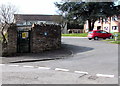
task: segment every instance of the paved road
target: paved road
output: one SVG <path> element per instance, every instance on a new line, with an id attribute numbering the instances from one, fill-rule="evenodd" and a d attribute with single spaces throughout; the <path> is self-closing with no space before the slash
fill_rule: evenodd
<path id="1" fill-rule="evenodd" d="M 22 74 L 22 76 L 30 77 L 31 73 L 33 74 L 34 72 L 38 75 L 37 77 L 41 78 L 41 76 L 43 72 L 43 77 L 46 77 L 42 80 L 40 79 L 36 79 L 42 84 L 43 83 L 78 83 L 87 84 L 85 83 L 92 84 L 92 83 L 99 84 L 99 83 L 103 84 L 107 83 L 112 84 L 117 84 L 118 82 L 118 45 L 114 44 L 110 44 L 106 42 L 100 41 L 89 41 L 88 39 L 82 38 L 68 38 L 64 37 L 66 38 L 62 38 L 62 42 L 64 47 L 68 50 L 72 52 L 72 55 L 68 55 L 67 58 L 63 59 L 46 61 L 32 62 L 20 63 L 16 63 L 12 64 L 12 65 L 17 65 L 17 68 L 15 67 L 14 66 L 12 71 L 7 71 L 12 68 L 11 67 L 11 66 L 8 67 L 7 65 L 11 65 L 11 64 L 7 64 L 3 67 L 3 83 L 12 83 L 12 80 L 13 80 L 13 83 L 16 82 L 12 79 L 11 78 L 11 82 L 9 80 L 10 77 L 15 77 L 19 78 L 17 82 L 19 83 L 21 79 L 20 75 Z M 42 72 L 38 71 L 39 66 L 40 67 L 47 67 L 49 70 Z M 30 69 L 26 69 L 25 66 L 33 66 L 31 67 L 35 68 L 37 69 L 33 69 L 30 67 Z M 31 82 L 31 80 L 30 79 L 28 83 L 39 83 L 37 81 L 35 82 Z M 15 71 L 18 67 L 18 72 L 15 74 Z M 23 70 L 23 72 L 19 72 L 20 71 L 19 70 Z M 21 83 L 25 83 L 23 80 Z M 17 74 L 17 73 L 20 74 L 18 76 Z M 29 72 L 28 74 L 27 76 L 27 72 Z M 50 73 L 50 76 L 46 76 L 49 75 Z M 13 74 L 12 75 L 12 76 L 9 75 Z M 38 74 L 40 73 L 41 75 Z M 26 74 L 25 72 L 26 70 Z M 44 75 L 45 72 L 45 76 Z M 50 77 L 51 75 L 51 79 Z"/>
<path id="2" fill-rule="evenodd" d="M 2 85 L 3 84 L 117 84 L 112 80 L 117 80 L 113 78 L 98 77 L 85 74 L 81 73 L 77 73 L 70 71 L 63 71 L 51 69 L 49 69 L 45 67 L 44 68 L 42 67 L 25 66 L 10 65 L 6 64 L 8 65 L 2 65 L 2 77 L 1 76 L 0 78 L 2 78 Z"/>

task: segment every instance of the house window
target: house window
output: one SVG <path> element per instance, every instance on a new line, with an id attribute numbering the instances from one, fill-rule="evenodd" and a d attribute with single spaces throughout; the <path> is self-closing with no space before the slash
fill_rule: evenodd
<path id="1" fill-rule="evenodd" d="M 105 19 L 103 19 L 103 22 L 105 22 Z"/>
<path id="2" fill-rule="evenodd" d="M 101 26 L 97 26 L 97 30 L 100 30 L 101 28 Z"/>
<path id="3" fill-rule="evenodd" d="M 112 30 L 118 30 L 118 26 L 112 26 Z"/>
<path id="4" fill-rule="evenodd" d="M 98 20 L 98 23 L 100 23 L 100 17 Z"/>
<path id="5" fill-rule="evenodd" d="M 108 18 L 106 18 L 105 21 L 105 23 L 108 22 Z"/>
<path id="6" fill-rule="evenodd" d="M 103 27 L 105 28 L 103 29 L 107 31 L 108 29 L 108 27 Z"/>
<path id="7" fill-rule="evenodd" d="M 112 19 L 112 21 L 117 21 L 118 19 L 118 17 L 117 16 L 113 16 Z"/>

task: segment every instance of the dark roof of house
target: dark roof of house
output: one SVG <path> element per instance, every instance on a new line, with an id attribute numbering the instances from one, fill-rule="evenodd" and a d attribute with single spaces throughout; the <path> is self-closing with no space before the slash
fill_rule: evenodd
<path id="1" fill-rule="evenodd" d="M 17 21 L 25 20 L 26 21 L 58 21 L 63 17 L 60 15 L 43 15 L 29 14 L 14 14 L 14 19 Z"/>

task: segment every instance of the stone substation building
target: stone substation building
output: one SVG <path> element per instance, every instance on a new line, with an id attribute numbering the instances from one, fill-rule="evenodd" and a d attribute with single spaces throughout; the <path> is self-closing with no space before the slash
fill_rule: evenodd
<path id="1" fill-rule="evenodd" d="M 2 47 L 2 56 L 11 56 L 17 53 L 39 53 L 44 51 L 49 50 L 57 49 L 61 47 L 61 29 L 60 25 L 56 24 L 58 23 L 53 23 L 51 16 L 44 16 L 44 17 L 46 17 L 44 18 L 49 20 L 49 23 L 45 24 L 41 23 L 42 24 L 38 24 L 36 23 L 35 25 L 35 20 L 39 21 L 38 20 L 41 17 L 39 16 L 30 16 L 30 19 L 29 16 L 24 15 L 24 18 L 23 15 L 15 15 L 17 16 L 16 20 L 17 24 L 16 25 L 12 25 L 8 28 L 7 33 L 7 37 L 8 43 L 7 41 L 7 46 Z M 27 17 L 27 19 L 28 19 L 33 22 L 34 19 L 34 24 L 28 24 L 28 20 L 24 19 Z M 22 23 L 22 22 L 23 21 L 26 21 L 24 22 L 23 23 L 27 23 L 25 24 L 20 25 L 18 22 Z M 43 17 L 43 15 L 41 18 L 44 19 Z M 51 21 L 52 21 L 51 25 L 50 22 Z M 36 19 L 37 17 L 38 19 Z M 22 20 L 21 22 L 20 20 Z M 43 21 L 42 19 L 41 21 Z M 50 19 L 51 17 L 51 20 Z"/>

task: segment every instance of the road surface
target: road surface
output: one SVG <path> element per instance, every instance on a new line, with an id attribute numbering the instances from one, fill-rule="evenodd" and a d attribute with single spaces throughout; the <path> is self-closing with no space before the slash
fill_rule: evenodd
<path id="1" fill-rule="evenodd" d="M 63 38 L 62 39 L 62 46 L 70 51 L 72 54 L 65 57 L 66 58 L 61 59 L 44 61 L 33 62 L 15 63 L 10 63 L 2 65 L 1 64 L 2 70 L 2 83 L 5 84 L 29 84 L 117 84 L 118 82 L 118 45 L 116 44 L 111 44 L 106 42 L 100 41 L 95 41 L 93 40 L 89 41 L 88 39 L 84 38 L 73 38 L 65 37 Z"/>

